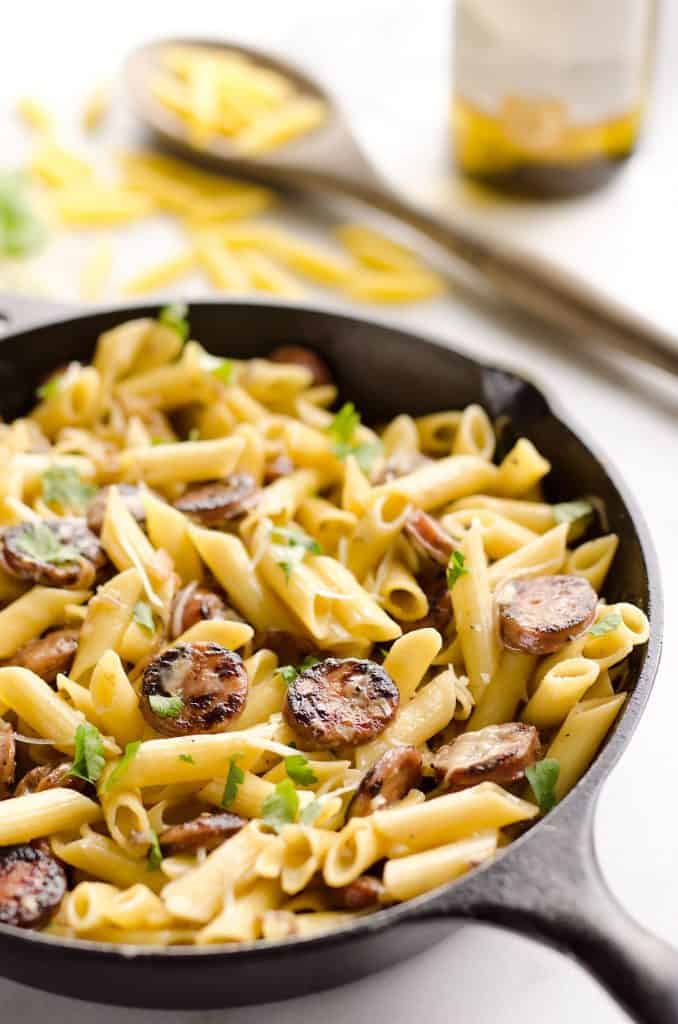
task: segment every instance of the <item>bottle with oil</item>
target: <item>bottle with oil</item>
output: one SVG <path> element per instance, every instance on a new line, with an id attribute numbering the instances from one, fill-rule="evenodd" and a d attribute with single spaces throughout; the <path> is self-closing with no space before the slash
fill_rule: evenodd
<path id="1" fill-rule="evenodd" d="M 653 58 L 657 0 L 457 0 L 455 7 L 454 82 L 452 125 L 456 164 L 465 175 L 503 189 L 535 196 L 569 195 L 588 191 L 606 182 L 636 145 L 647 97 Z"/>

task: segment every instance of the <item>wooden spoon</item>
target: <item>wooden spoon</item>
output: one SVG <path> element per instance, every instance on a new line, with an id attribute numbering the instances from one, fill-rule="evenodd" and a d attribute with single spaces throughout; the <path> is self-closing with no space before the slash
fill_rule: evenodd
<path id="1" fill-rule="evenodd" d="M 536 257 L 502 242 L 482 238 L 473 231 L 437 217 L 392 190 L 361 151 L 337 102 L 318 83 L 288 61 L 283 61 L 251 47 L 213 41 L 172 39 L 155 41 L 134 51 L 125 66 L 126 82 L 138 112 L 144 123 L 172 149 L 238 176 L 289 187 L 327 190 L 361 200 L 411 225 L 479 273 L 503 300 L 559 329 L 565 329 L 586 342 L 599 341 L 671 373 L 678 374 L 678 339 L 590 286 L 586 281 L 542 258 Z M 313 131 L 261 155 L 243 155 L 226 136 L 213 136 L 203 147 L 192 144 L 183 121 L 154 97 L 148 82 L 160 67 L 160 52 L 170 46 L 203 47 L 208 50 L 238 52 L 255 63 L 285 75 L 305 94 L 323 100 L 327 107 L 327 120 Z"/>

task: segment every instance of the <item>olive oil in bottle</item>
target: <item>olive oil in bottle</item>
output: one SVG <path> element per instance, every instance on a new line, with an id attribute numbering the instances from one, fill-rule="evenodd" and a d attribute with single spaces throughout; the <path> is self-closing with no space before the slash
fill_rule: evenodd
<path id="1" fill-rule="evenodd" d="M 654 47 L 656 0 L 458 0 L 455 7 L 454 84 L 452 127 L 456 163 L 464 174 L 500 188 L 533 196 L 566 195 L 588 191 L 606 182 L 635 147 L 646 102 Z"/>

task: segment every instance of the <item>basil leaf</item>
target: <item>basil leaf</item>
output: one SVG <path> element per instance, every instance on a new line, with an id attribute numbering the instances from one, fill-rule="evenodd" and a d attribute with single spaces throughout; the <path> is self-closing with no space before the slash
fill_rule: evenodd
<path id="1" fill-rule="evenodd" d="M 79 724 L 76 730 L 74 743 L 75 750 L 73 763 L 69 774 L 94 784 L 101 776 L 105 763 L 103 751 L 103 739 L 98 729 L 89 722 Z"/>
<path id="2" fill-rule="evenodd" d="M 284 757 L 284 764 L 287 775 L 293 782 L 300 786 L 309 786 L 319 781 L 307 759 L 303 754 L 295 754 Z"/>
<path id="3" fill-rule="evenodd" d="M 221 806 L 226 809 L 232 804 L 237 794 L 238 787 L 244 782 L 244 772 L 237 764 L 237 758 L 241 755 L 234 755 L 230 760 L 229 765 L 229 769 L 221 802 Z"/>
<path id="4" fill-rule="evenodd" d="M 552 809 L 556 802 L 555 788 L 560 770 L 559 760 L 552 758 L 546 758 L 528 767 L 525 773 L 541 811 L 546 812 Z"/>
<path id="5" fill-rule="evenodd" d="M 296 821 L 299 808 L 298 794 L 291 779 L 287 778 L 276 785 L 274 793 L 267 797 L 262 806 L 262 821 L 277 832 L 280 832 L 283 827 Z"/>
<path id="6" fill-rule="evenodd" d="M 184 707 L 184 703 L 181 697 L 177 695 L 169 696 L 154 694 L 149 697 L 149 704 L 153 712 L 160 717 L 167 718 L 175 718 L 180 715 Z"/>
<path id="7" fill-rule="evenodd" d="M 451 589 L 460 577 L 470 572 L 465 566 L 465 555 L 461 552 L 457 550 L 452 552 L 449 560 L 446 575 L 448 589 Z"/>
<path id="8" fill-rule="evenodd" d="M 132 618 L 140 628 L 149 633 L 155 633 L 155 624 L 151 608 L 147 602 L 140 600 L 134 606 L 132 614 Z"/>
<path id="9" fill-rule="evenodd" d="M 63 507 L 82 509 L 93 497 L 96 493 L 97 489 L 94 485 L 84 482 L 76 468 L 72 466 L 57 466 L 49 467 L 42 475 L 42 499 L 49 504 L 57 504 Z"/>
<path id="10" fill-rule="evenodd" d="M 135 741 L 127 744 L 123 755 L 109 776 L 104 787 L 104 791 L 107 792 L 116 787 L 132 761 L 136 755 L 141 745 L 141 741 Z"/>
<path id="11" fill-rule="evenodd" d="M 159 842 L 157 833 L 151 829 L 151 844 L 148 855 L 147 864 L 147 870 L 150 871 L 157 870 L 160 866 L 163 859 L 163 854 Z"/>
<path id="12" fill-rule="evenodd" d="M 188 308 L 186 304 L 180 303 L 172 303 L 162 308 L 158 316 L 158 321 L 176 331 L 184 343 L 187 340 L 189 335 L 190 329 L 188 321 Z"/>
<path id="13" fill-rule="evenodd" d="M 622 617 L 617 613 L 611 613 L 594 624 L 587 631 L 589 635 L 596 637 L 603 636 L 615 630 L 618 626 L 622 624 Z"/>
<path id="14" fill-rule="evenodd" d="M 38 561 L 60 564 L 78 560 L 80 556 L 79 552 L 74 546 L 63 544 L 46 522 L 29 522 L 24 525 L 22 534 L 16 540 L 16 546 L 21 552 Z"/>

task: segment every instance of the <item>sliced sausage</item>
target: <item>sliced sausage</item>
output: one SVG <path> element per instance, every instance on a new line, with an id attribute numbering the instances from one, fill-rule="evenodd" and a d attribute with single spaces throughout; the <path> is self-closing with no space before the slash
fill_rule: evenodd
<path id="1" fill-rule="evenodd" d="M 365 816 L 403 799 L 409 791 L 420 783 L 422 775 L 422 756 L 414 747 L 406 746 L 387 750 L 364 775 L 349 809 L 349 816 Z"/>
<path id="2" fill-rule="evenodd" d="M 216 589 L 199 586 L 197 582 L 193 582 L 179 591 L 174 598 L 170 623 L 170 633 L 171 639 L 175 639 L 198 622 L 214 619 L 242 621 L 241 617 L 227 604 L 222 593 Z"/>
<path id="3" fill-rule="evenodd" d="M 106 556 L 96 536 L 88 528 L 83 518 L 59 518 L 34 522 L 26 522 L 8 527 L 2 533 L 0 539 L 0 562 L 7 572 L 20 579 L 47 586 L 67 588 L 89 586 L 106 563 Z"/>
<path id="4" fill-rule="evenodd" d="M 329 368 L 323 359 L 311 349 L 303 346 L 286 345 L 278 347 L 269 354 L 268 359 L 274 362 L 300 366 L 310 371 L 312 376 L 312 386 L 331 385 L 333 381 Z"/>
<path id="5" fill-rule="evenodd" d="M 379 735 L 395 716 L 399 701 L 399 692 L 394 682 L 381 666 L 370 660 L 329 658 L 302 671 L 288 687 L 283 713 L 288 723 L 298 736 L 321 747 L 332 747 L 363 744 Z"/>
<path id="6" fill-rule="evenodd" d="M 65 872 L 60 863 L 42 846 L 22 844 L 0 848 L 0 923 L 22 928 L 33 928 L 42 925 L 59 905 L 66 891 L 67 883 Z"/>
<path id="7" fill-rule="evenodd" d="M 233 835 L 246 825 L 246 820 L 235 814 L 226 812 L 216 813 L 204 812 L 193 820 L 170 827 L 160 835 L 159 840 L 162 847 L 172 854 L 178 853 L 199 848 L 211 849 Z"/>
<path id="8" fill-rule="evenodd" d="M 247 473 L 235 473 L 223 480 L 188 489 L 183 495 L 174 502 L 174 507 L 194 520 L 210 528 L 219 528 L 234 520 L 243 516 L 257 504 L 260 492 L 253 477 Z"/>
<path id="9" fill-rule="evenodd" d="M 142 495 L 144 490 L 140 485 L 128 483 L 118 483 L 114 485 L 106 486 L 99 490 L 88 506 L 87 513 L 87 524 L 90 530 L 99 536 L 101 532 L 106 512 L 108 499 L 113 486 L 117 487 L 118 494 L 137 523 L 141 526 L 145 526 L 146 516 Z"/>
<path id="10" fill-rule="evenodd" d="M 407 517 L 404 528 L 405 534 L 413 543 L 418 552 L 424 556 L 443 566 L 447 566 L 451 555 L 457 547 L 451 537 L 435 519 L 420 509 L 414 509 Z"/>
<path id="11" fill-rule="evenodd" d="M 88 785 L 84 780 L 70 774 L 72 766 L 70 760 L 56 764 L 39 765 L 27 772 L 21 779 L 15 789 L 14 795 L 19 796 L 55 788 L 69 788 L 81 791 Z"/>
<path id="12" fill-rule="evenodd" d="M 384 460 L 371 480 L 374 485 L 379 485 L 387 483 L 413 472 L 420 467 L 433 461 L 422 453 L 414 451 L 395 454 Z"/>
<path id="13" fill-rule="evenodd" d="M 290 475 L 294 470 L 294 464 L 290 458 L 284 454 L 280 454 L 265 464 L 264 473 L 264 483 L 269 484 L 277 480 Z"/>
<path id="14" fill-rule="evenodd" d="M 277 656 L 280 665 L 299 665 L 303 659 L 314 652 L 315 648 L 311 641 L 299 635 L 276 629 L 267 629 L 256 633 L 254 639 L 254 646 L 256 650 L 265 649 L 273 651 Z"/>
<path id="15" fill-rule="evenodd" d="M 361 911 L 380 904 L 385 892 L 383 884 L 377 877 L 369 875 L 361 875 L 346 886 L 339 887 L 331 890 L 331 896 L 334 906 L 338 908 L 353 911 Z"/>
<path id="16" fill-rule="evenodd" d="M 501 589 L 497 597 L 500 633 L 503 646 L 509 649 L 535 655 L 549 654 L 558 650 L 571 640 L 583 634 L 594 620 L 598 601 L 596 593 L 586 578 L 572 575 L 554 575 L 508 581 Z"/>
<path id="17" fill-rule="evenodd" d="M 58 674 L 68 674 L 73 663 L 78 646 L 79 630 L 66 628 L 53 630 L 28 642 L 18 650 L 11 660 L 12 665 L 20 666 L 31 670 L 48 683 L 55 684 Z"/>
<path id="18" fill-rule="evenodd" d="M 143 674 L 141 692 L 141 710 L 147 721 L 157 731 L 166 735 L 180 735 L 223 731 L 242 711 L 246 702 L 248 690 L 248 677 L 241 656 L 210 640 L 192 643 L 181 643 L 160 653 L 147 666 Z"/>
<path id="19" fill-rule="evenodd" d="M 485 781 L 492 781 L 501 784 L 511 783 L 523 777 L 526 768 L 537 760 L 539 753 L 539 735 L 535 726 L 513 722 L 489 726 L 477 731 L 462 734 L 450 744 L 440 747 L 434 756 L 432 764 L 435 775 L 445 788 L 464 788 Z"/>
<path id="20" fill-rule="evenodd" d="M 11 725 L 7 722 L 0 720 L 0 798 L 6 796 L 14 780 L 15 770 L 15 761 L 16 755 L 14 733 Z"/>

